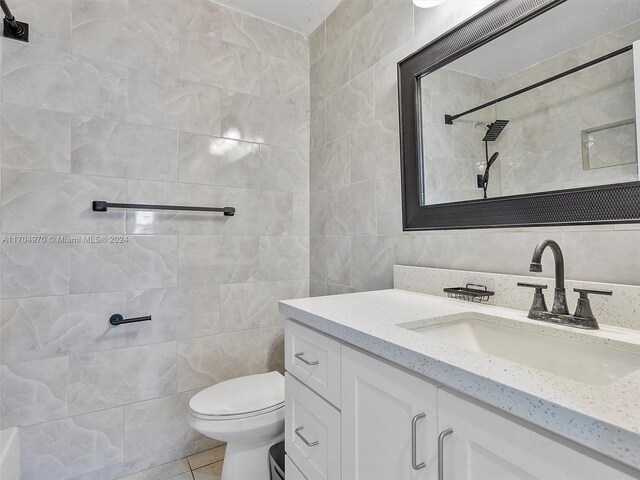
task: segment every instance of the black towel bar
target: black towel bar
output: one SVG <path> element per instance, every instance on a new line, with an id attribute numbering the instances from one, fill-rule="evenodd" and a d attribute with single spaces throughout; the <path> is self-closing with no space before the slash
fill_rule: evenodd
<path id="1" fill-rule="evenodd" d="M 185 206 L 160 205 L 140 204 L 114 203 L 103 201 L 93 201 L 92 207 L 93 211 L 100 212 L 107 212 L 108 208 L 132 209 L 143 210 L 168 210 L 183 211 L 206 212 L 217 212 L 224 213 L 225 216 L 235 216 L 235 207 L 207 207 Z"/>

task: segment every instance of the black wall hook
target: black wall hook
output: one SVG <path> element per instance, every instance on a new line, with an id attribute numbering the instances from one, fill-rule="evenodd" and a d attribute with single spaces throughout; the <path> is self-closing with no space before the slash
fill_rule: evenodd
<path id="1" fill-rule="evenodd" d="M 151 315 L 147 316 L 126 319 L 120 314 L 113 314 L 109 321 L 111 325 L 115 326 L 123 324 L 142 322 L 147 321 L 151 321 L 152 318 Z"/>

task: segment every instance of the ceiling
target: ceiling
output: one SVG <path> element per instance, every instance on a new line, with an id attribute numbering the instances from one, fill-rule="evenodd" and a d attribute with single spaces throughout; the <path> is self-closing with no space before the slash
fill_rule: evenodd
<path id="1" fill-rule="evenodd" d="M 305 34 L 311 34 L 338 5 L 343 0 L 215 0 L 216 2 L 237 10 Z"/>
<path id="2" fill-rule="evenodd" d="M 640 0 L 567 0 L 566 2 L 450 64 L 449 68 L 493 81 L 497 81 L 557 55 L 572 49 L 586 42 L 634 22 L 640 20 Z"/>

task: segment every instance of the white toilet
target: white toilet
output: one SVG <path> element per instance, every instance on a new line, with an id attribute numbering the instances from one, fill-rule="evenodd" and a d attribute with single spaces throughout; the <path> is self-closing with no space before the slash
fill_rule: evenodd
<path id="1" fill-rule="evenodd" d="M 188 423 L 190 427 L 208 437 L 227 443 L 222 475 L 222 480 L 270 480 L 268 450 L 274 444 L 282 440 L 284 436 L 284 378 L 278 371 L 270 373 L 241 377 L 225 381 L 205 389 L 192 397 L 189 403 Z"/>

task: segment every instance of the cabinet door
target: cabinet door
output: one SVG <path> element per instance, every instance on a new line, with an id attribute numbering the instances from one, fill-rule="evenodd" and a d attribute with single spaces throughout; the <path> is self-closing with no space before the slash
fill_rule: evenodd
<path id="1" fill-rule="evenodd" d="M 583 453 L 540 433 L 535 429 L 526 426 L 443 390 L 438 391 L 438 418 L 439 432 L 454 431 L 443 437 L 441 446 L 443 463 L 441 477 L 444 480 L 632 480 L 632 476 L 623 473 Z"/>
<path id="2" fill-rule="evenodd" d="M 287 372 L 285 388 L 285 449 L 287 454 L 308 480 L 340 480 L 340 461 L 341 449 L 340 426 L 340 412 L 310 389 Z"/>
<path id="3" fill-rule="evenodd" d="M 344 346 L 342 350 L 342 416 L 341 424 L 343 451 L 342 456 L 342 478 L 352 480 L 432 480 L 437 471 L 436 444 L 437 430 L 437 388 L 424 379 L 415 377 L 378 359 Z M 415 459 L 412 453 L 415 446 Z"/>

